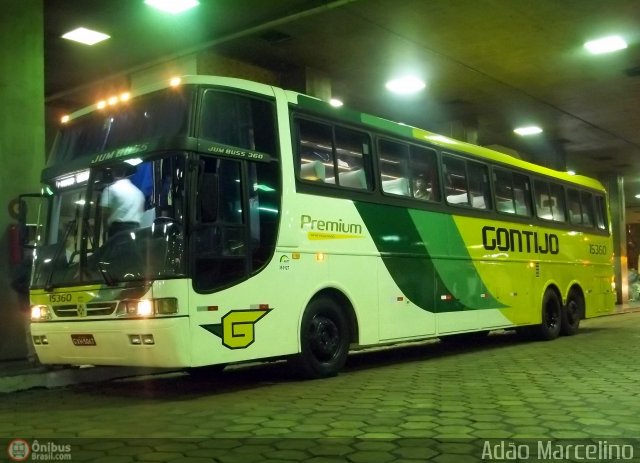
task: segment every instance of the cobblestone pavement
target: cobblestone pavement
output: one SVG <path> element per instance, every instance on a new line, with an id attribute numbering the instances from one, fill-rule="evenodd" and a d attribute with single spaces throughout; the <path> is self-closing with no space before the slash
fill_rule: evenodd
<path id="1" fill-rule="evenodd" d="M 202 379 L 180 374 L 122 380 L 47 390 L 31 390 L 0 396 L 0 441 L 6 448 L 12 439 L 23 438 L 31 446 L 33 459 L 37 450 L 58 450 L 68 443 L 72 461 L 115 462 L 154 461 L 197 462 L 397 462 L 466 462 L 500 460 L 500 451 L 512 450 L 510 461 L 623 461 L 640 461 L 640 415 L 640 313 L 629 313 L 584 321 L 579 335 L 548 342 L 525 342 L 512 333 L 496 333 L 470 347 L 436 342 L 409 345 L 352 355 L 343 374 L 326 380 L 298 381 L 280 363 L 228 370 L 216 377 Z M 582 458 L 590 450 L 596 458 Z M 11 444 L 20 452 L 21 442 Z"/>

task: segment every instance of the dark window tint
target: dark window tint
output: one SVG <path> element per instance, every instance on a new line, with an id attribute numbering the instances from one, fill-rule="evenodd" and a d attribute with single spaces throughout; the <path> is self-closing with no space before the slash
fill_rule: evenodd
<path id="1" fill-rule="evenodd" d="M 149 94 L 108 110 L 94 112 L 70 122 L 60 131 L 49 161 L 50 165 L 69 161 L 80 156 L 108 151 L 120 147 L 137 144 L 160 138 L 186 135 L 188 127 L 189 91 L 172 89 Z"/>
<path id="2" fill-rule="evenodd" d="M 444 180 L 445 198 L 448 204 L 466 205 L 470 205 L 469 200 L 467 181 L 466 166 L 464 161 L 460 159 L 445 156 L 443 158 Z"/>
<path id="3" fill-rule="evenodd" d="M 298 137 L 299 175 L 301 179 L 311 181 L 326 182 L 327 178 L 334 178 L 333 143 L 332 126 L 304 120 L 299 120 L 297 123 Z"/>
<path id="4" fill-rule="evenodd" d="M 439 179 L 437 167 L 436 152 L 432 149 L 411 145 L 411 162 L 410 169 L 412 181 L 412 194 L 414 198 L 427 201 L 440 201 L 440 192 Z"/>
<path id="5" fill-rule="evenodd" d="M 491 206 L 491 201 L 488 177 L 488 169 L 486 165 L 447 156 L 443 157 L 445 195 L 447 203 L 457 205 L 466 205 L 478 209 L 489 209 Z"/>
<path id="6" fill-rule="evenodd" d="M 598 229 L 605 230 L 608 228 L 606 220 L 607 216 L 606 209 L 606 205 L 604 197 L 599 195 L 594 195 L 595 205 L 595 213 L 596 225 Z"/>
<path id="7" fill-rule="evenodd" d="M 547 220 L 562 222 L 566 221 L 565 213 L 564 194 L 564 189 L 560 185 L 540 180 L 535 180 L 534 183 L 536 211 L 538 217 Z"/>
<path id="8" fill-rule="evenodd" d="M 344 187 L 363 189 L 370 189 L 370 143 L 367 135 L 360 132 L 340 127 L 335 127 L 335 157 L 337 177 L 337 184 Z"/>
<path id="9" fill-rule="evenodd" d="M 303 180 L 314 181 L 357 189 L 371 189 L 371 151 L 369 137 L 365 133 L 341 127 L 335 127 L 325 124 L 304 120 L 297 120 L 298 149 L 298 176 Z"/>
<path id="10" fill-rule="evenodd" d="M 494 169 L 495 198 L 497 211 L 509 214 L 514 214 L 524 216 L 531 216 L 531 200 L 529 180 L 527 176 L 500 169 Z"/>
<path id="11" fill-rule="evenodd" d="M 384 140 L 380 140 L 378 144 L 378 155 L 382 189 L 384 193 L 405 196 L 411 196 L 409 173 L 409 149 L 407 144 Z"/>
<path id="12" fill-rule="evenodd" d="M 219 143 L 231 146 L 266 153 L 276 157 L 276 133 L 273 103 L 245 95 L 229 93 L 216 90 L 208 90 L 204 93 L 201 129 L 201 137 Z"/>

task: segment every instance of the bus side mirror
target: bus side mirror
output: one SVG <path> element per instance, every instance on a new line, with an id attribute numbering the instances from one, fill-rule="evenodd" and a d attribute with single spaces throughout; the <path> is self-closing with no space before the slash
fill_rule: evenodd
<path id="1" fill-rule="evenodd" d="M 219 182 L 218 175 L 213 173 L 204 173 L 201 178 L 198 192 L 199 204 L 199 214 L 201 222 L 206 223 L 215 222 L 218 214 L 219 196 Z"/>

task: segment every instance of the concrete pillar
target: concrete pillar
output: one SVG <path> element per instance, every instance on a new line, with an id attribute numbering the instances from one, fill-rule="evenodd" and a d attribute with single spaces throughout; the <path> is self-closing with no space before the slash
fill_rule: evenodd
<path id="1" fill-rule="evenodd" d="M 202 52 L 197 55 L 197 73 L 201 75 L 210 75 L 241 78 L 275 86 L 280 86 L 280 78 L 278 73 L 256 65 L 227 57 L 210 51 Z"/>
<path id="2" fill-rule="evenodd" d="M 617 304 L 628 302 L 629 298 L 628 287 L 628 272 L 626 230 L 625 203 L 623 176 L 617 175 L 612 175 L 600 178 L 608 192 L 610 208 L 613 242 L 614 264 L 614 269 L 616 288 Z"/>
<path id="3" fill-rule="evenodd" d="M 308 68 L 301 68 L 284 73 L 281 85 L 286 89 L 295 91 L 315 97 L 328 102 L 332 97 L 332 93 L 331 78 L 326 74 L 316 69 Z"/>
<path id="4" fill-rule="evenodd" d="M 2 300 L 0 307 L 0 360 L 25 358 L 27 354 L 26 325 L 28 318 L 28 301 L 18 296 L 9 286 L 15 267 L 9 263 L 9 227 L 17 222 L 9 210 L 11 202 L 20 194 L 39 191 L 40 172 L 44 166 L 44 78 L 43 47 L 43 11 L 42 0 L 0 0 L 0 45 L 0 99 L 2 106 L 0 113 L 0 160 L 2 164 L 0 171 L 0 200 L 3 204 L 0 216 L 0 293 Z"/>

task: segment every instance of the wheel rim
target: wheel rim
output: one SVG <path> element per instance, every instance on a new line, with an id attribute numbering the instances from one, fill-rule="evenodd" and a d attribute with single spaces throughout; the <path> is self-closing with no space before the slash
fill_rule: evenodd
<path id="1" fill-rule="evenodd" d="M 314 356 L 320 361 L 326 362 L 333 359 L 338 353 L 340 345 L 340 330 L 334 321 L 326 316 L 316 315 L 311 322 L 309 329 L 309 346 Z"/>
<path id="2" fill-rule="evenodd" d="M 547 327 L 553 329 L 559 326 L 561 313 L 560 312 L 558 304 L 557 304 L 552 300 L 547 303 L 545 310 L 545 323 Z"/>

